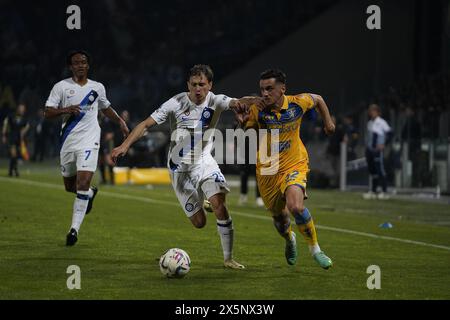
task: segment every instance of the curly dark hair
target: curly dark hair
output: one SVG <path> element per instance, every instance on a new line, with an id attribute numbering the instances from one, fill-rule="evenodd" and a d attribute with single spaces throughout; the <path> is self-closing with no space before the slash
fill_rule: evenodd
<path id="1" fill-rule="evenodd" d="M 90 55 L 87 51 L 83 50 L 79 49 L 81 50 L 73 50 L 69 52 L 66 58 L 66 63 L 69 67 L 72 63 L 72 57 L 77 54 L 81 54 L 85 56 L 86 56 L 89 65 L 91 63 L 91 59 Z"/>

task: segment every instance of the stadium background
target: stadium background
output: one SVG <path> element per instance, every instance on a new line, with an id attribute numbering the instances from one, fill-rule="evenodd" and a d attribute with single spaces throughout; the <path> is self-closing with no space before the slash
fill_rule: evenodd
<path id="1" fill-rule="evenodd" d="M 38 6 L 31 2 L 3 0 L 1 6 L 0 121 L 20 103 L 26 104 L 31 125 L 37 126 L 37 110 L 43 107 L 52 85 L 70 74 L 65 65 L 65 56 L 70 49 L 85 48 L 92 56 L 90 77 L 104 83 L 110 100 L 118 111 L 129 110 L 134 124 L 146 117 L 162 103 L 176 93 L 186 90 L 186 72 L 193 64 L 210 63 L 215 73 L 213 92 L 239 96 L 258 93 L 258 74 L 269 67 L 279 67 L 288 74 L 288 93 L 313 92 L 323 95 L 338 121 L 338 136 L 329 140 L 325 137 L 315 116 L 305 118 L 301 136 L 308 146 L 314 164 L 311 182 L 317 186 L 337 186 L 333 176 L 337 170 L 330 159 L 337 157 L 336 146 L 345 134 L 344 116 L 351 117 L 359 136 L 356 142 L 357 158 L 362 157 L 367 118 L 365 110 L 370 102 L 379 103 L 383 111 L 383 116 L 396 132 L 387 157 L 390 185 L 398 187 L 436 187 L 439 183 L 442 191 L 448 191 L 448 185 L 439 176 L 448 177 L 449 95 L 449 52 L 450 36 L 449 7 L 446 1 L 411 1 L 403 0 L 379 2 L 382 7 L 382 30 L 368 30 L 366 26 L 366 9 L 372 1 L 303 1 L 285 0 L 275 4 L 264 1 L 198 1 L 194 4 L 186 1 L 170 1 L 155 3 L 140 1 L 40 1 Z M 423 153 L 412 167 L 419 179 L 405 178 L 395 181 L 395 170 L 402 170 L 401 145 L 410 138 L 402 132 L 405 125 L 405 109 L 409 106 L 414 110 L 420 125 Z M 151 134 L 137 145 L 140 151 L 132 166 L 140 167 L 165 166 L 167 125 L 154 129 L 165 134 Z M 44 142 L 46 157 L 57 157 L 58 123 L 47 123 Z M 82 30 L 68 30 L 65 26 L 68 15 L 65 9 L 71 4 L 78 4 L 81 9 Z M 364 185 L 367 180 L 364 169 L 349 176 L 349 184 Z M 232 113 L 222 115 L 221 129 L 234 127 Z M 226 166 L 222 169 L 228 173 L 238 173 L 237 166 Z M 32 154 L 34 137 L 31 129 L 27 137 Z M 2 157 L 6 157 L 6 149 L 2 144 L 0 151 Z M 436 156 L 430 159 L 430 144 Z"/>

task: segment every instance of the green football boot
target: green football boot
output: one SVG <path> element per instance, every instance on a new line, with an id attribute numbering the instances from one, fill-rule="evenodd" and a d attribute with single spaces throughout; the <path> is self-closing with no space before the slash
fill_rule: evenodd
<path id="1" fill-rule="evenodd" d="M 296 236 L 295 232 L 291 231 L 291 235 L 290 240 L 286 240 L 285 252 L 285 256 L 288 264 L 291 265 L 295 265 L 297 261 L 297 253 Z"/>
<path id="2" fill-rule="evenodd" d="M 325 253 L 321 251 L 313 255 L 314 260 L 324 269 L 329 269 L 332 265 L 332 261 L 329 257 L 324 254 Z"/>

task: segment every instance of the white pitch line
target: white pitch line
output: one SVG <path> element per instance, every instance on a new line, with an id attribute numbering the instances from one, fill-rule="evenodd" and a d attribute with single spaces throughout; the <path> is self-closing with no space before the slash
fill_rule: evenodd
<path id="1" fill-rule="evenodd" d="M 363 232 L 321 225 L 316 225 L 317 228 L 325 230 L 356 235 L 378 239 L 394 241 L 411 244 L 436 248 L 442 249 L 450 251 L 450 247 L 448 246 L 432 244 L 418 241 L 379 235 Z M 101 191 L 100 195 L 119 199 L 139 201 L 149 203 L 154 203 L 175 206 L 179 206 L 178 201 L 167 201 L 148 198 L 139 196 L 135 196 L 106 191 Z M 0 177 L 0 181 L 24 184 L 55 189 L 64 190 L 63 186 L 54 184 L 21 179 Z M 257 219 L 267 220 L 271 221 L 272 219 L 267 216 L 241 212 L 232 210 L 229 211 L 234 215 L 235 215 Z"/>

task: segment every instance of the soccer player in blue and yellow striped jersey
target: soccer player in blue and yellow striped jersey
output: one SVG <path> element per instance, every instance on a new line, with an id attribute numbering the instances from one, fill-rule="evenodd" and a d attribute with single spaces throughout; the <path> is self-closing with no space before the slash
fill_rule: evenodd
<path id="1" fill-rule="evenodd" d="M 326 104 L 320 95 L 306 93 L 295 95 L 285 95 L 286 89 L 286 75 L 279 70 L 267 70 L 260 75 L 260 88 L 262 97 L 266 106 L 264 110 L 259 110 L 255 104 L 251 106 L 249 112 L 239 118 L 246 128 L 253 128 L 260 131 L 260 138 L 257 157 L 257 181 L 265 206 L 271 212 L 276 229 L 286 241 L 285 254 L 288 264 L 295 265 L 297 258 L 297 252 L 295 234 L 291 229 L 290 222 L 290 214 L 293 216 L 300 232 L 308 243 L 311 254 L 323 269 L 328 269 L 332 264 L 331 259 L 324 254 L 319 247 L 315 226 L 309 210 L 304 206 L 304 201 L 307 197 L 306 193 L 307 175 L 309 171 L 308 154 L 306 149 L 300 138 L 300 128 L 302 117 L 308 110 L 315 108 L 319 111 L 324 123 L 324 129 L 327 134 L 333 134 L 335 127 Z M 278 144 L 277 152 L 269 155 L 272 144 Z M 266 129 L 265 135 L 261 136 L 261 129 Z"/>

